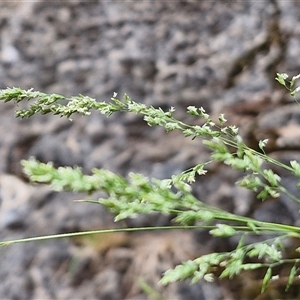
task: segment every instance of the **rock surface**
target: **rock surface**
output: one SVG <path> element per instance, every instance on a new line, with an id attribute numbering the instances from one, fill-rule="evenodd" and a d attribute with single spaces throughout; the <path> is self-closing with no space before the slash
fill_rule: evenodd
<path id="1" fill-rule="evenodd" d="M 299 130 L 300 107 L 293 104 L 287 94 L 274 80 L 276 72 L 284 72 L 294 75 L 299 72 L 299 5 L 292 1 L 269 0 L 265 1 L 58 1 L 0 2 L 0 88 L 16 86 L 67 95 L 86 94 L 101 101 L 108 100 L 116 91 L 120 96 L 126 92 L 136 101 L 164 108 L 175 106 L 179 117 L 186 118 L 185 111 L 188 105 L 203 106 L 211 114 L 226 113 L 226 118 L 240 127 L 249 144 L 255 146 L 260 139 L 270 139 L 267 150 L 281 160 L 297 159 L 300 145 Z M 167 178 L 207 158 L 208 154 L 203 148 L 201 141 L 186 139 L 176 132 L 166 135 L 161 128 L 149 128 L 140 117 L 125 114 L 105 118 L 96 112 L 87 118 L 75 117 L 73 122 L 51 116 L 36 116 L 27 120 L 14 119 L 14 105 L 0 103 L 0 195 L 2 204 L 0 208 L 0 240 L 9 240 L 23 237 L 113 227 L 113 218 L 103 208 L 92 205 L 73 203 L 83 195 L 57 194 L 42 186 L 34 187 L 26 183 L 20 167 L 20 160 L 33 156 L 44 162 L 52 161 L 57 165 L 80 165 L 87 173 L 92 167 L 106 168 L 124 175 L 131 171 L 139 172 L 156 178 Z M 183 259 L 190 259 L 217 247 L 201 234 L 197 238 L 191 233 L 147 235 L 116 235 L 108 237 L 109 244 L 99 237 L 94 240 L 54 240 L 38 243 L 19 244 L 0 249 L 0 299 L 148 299 L 135 277 L 138 277 L 167 299 L 247 299 L 241 288 L 236 290 L 234 284 L 225 287 L 220 283 L 201 283 L 191 286 L 184 282 L 164 288 L 156 285 L 161 273 Z M 219 168 L 199 181 L 195 187 L 195 194 L 207 202 L 234 212 L 267 220 L 299 224 L 298 209 L 290 200 L 283 197 L 276 203 L 267 202 L 260 206 L 252 194 L 237 189 L 233 184 L 238 174 Z M 131 224 L 136 226 L 164 224 L 167 220 L 161 217 L 139 218 Z M 295 188 L 288 175 L 283 173 L 283 180 L 291 189 Z M 283 212 L 278 220 L 277 210 Z"/>

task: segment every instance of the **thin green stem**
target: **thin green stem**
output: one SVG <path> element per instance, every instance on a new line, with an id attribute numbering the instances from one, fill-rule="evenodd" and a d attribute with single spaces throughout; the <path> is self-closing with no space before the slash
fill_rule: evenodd
<path id="1" fill-rule="evenodd" d="M 100 234 L 122 232 L 132 232 L 166 230 L 180 230 L 203 229 L 212 229 L 216 228 L 216 225 L 178 225 L 176 226 L 168 226 L 150 227 L 128 228 L 119 228 L 99 230 L 88 231 L 60 234 L 41 236 L 20 239 L 5 241 L 0 242 L 0 246 L 7 246 L 12 244 L 30 242 L 47 240 L 61 238 L 70 238 L 78 236 L 90 235 L 95 234 Z M 282 233 L 286 233 L 290 236 L 292 232 L 299 233 L 298 238 L 300 235 L 300 228 L 298 228 L 293 226 L 263 222 L 256 221 L 248 218 L 240 217 L 242 218 L 222 218 L 222 220 L 226 219 L 228 221 L 240 221 L 244 222 L 249 221 L 253 222 L 255 225 L 259 226 L 257 229 L 261 235 L 262 232 L 276 232 L 281 231 Z M 248 226 L 241 226 L 237 225 L 232 227 L 239 231 L 251 231 L 251 228 Z"/>
<path id="2" fill-rule="evenodd" d="M 72 238 L 72 237 L 88 235 L 97 234 L 113 233 L 122 232 L 137 232 L 141 231 L 174 230 L 178 230 L 203 229 L 211 229 L 215 227 L 216 226 L 161 226 L 157 227 L 150 227 L 128 228 L 120 228 L 108 229 L 88 231 L 60 234 L 40 236 L 19 239 L 6 241 L 2 241 L 0 242 L 0 246 L 7 246 L 12 244 L 39 241 L 54 239 L 61 238 Z"/>

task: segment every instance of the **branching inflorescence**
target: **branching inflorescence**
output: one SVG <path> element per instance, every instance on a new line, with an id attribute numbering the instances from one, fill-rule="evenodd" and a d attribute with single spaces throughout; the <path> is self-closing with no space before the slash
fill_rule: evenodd
<path id="1" fill-rule="evenodd" d="M 202 162 L 180 174 L 173 175 L 172 178 L 161 180 L 148 178 L 142 174 L 131 173 L 125 178 L 107 170 L 93 169 L 91 175 L 85 175 L 79 167 L 63 167 L 55 168 L 51 162 L 42 163 L 33 158 L 22 161 L 25 174 L 34 182 L 51 184 L 56 191 L 85 192 L 90 195 L 97 191 L 102 191 L 106 196 L 100 199 L 81 200 L 103 205 L 113 213 L 116 221 L 141 215 L 156 212 L 173 216 L 174 228 L 190 229 L 197 228 L 207 229 L 215 237 L 225 237 L 237 236 L 239 240 L 237 247 L 231 251 L 223 253 L 211 253 L 183 263 L 172 270 L 167 271 L 160 282 L 164 284 L 189 278 L 193 282 L 203 279 L 211 282 L 216 275 L 216 270 L 220 267 L 223 271 L 218 273 L 220 278 L 232 277 L 243 271 L 261 268 L 267 269 L 262 286 L 262 292 L 266 288 L 273 275 L 273 269 L 279 265 L 286 264 L 291 265 L 287 288 L 291 285 L 297 274 L 299 258 L 284 258 L 284 240 L 291 237 L 300 238 L 300 229 L 295 226 L 264 222 L 231 213 L 209 205 L 194 197 L 191 185 L 199 174 L 205 177 L 207 165 L 214 161 L 222 162 L 234 169 L 244 171 L 243 176 L 235 183 L 254 192 L 263 201 L 270 197 L 277 198 L 284 192 L 295 201 L 300 202 L 299 198 L 291 193 L 282 185 L 280 176 L 265 166 L 272 164 L 287 170 L 296 177 L 300 177 L 300 164 L 292 160 L 288 166 L 268 156 L 264 150 L 267 140 L 259 141 L 259 152 L 245 145 L 236 126 L 226 126 L 226 119 L 222 113 L 215 122 L 201 107 L 188 106 L 187 110 L 188 114 L 202 120 L 202 125 L 191 125 L 174 118 L 174 107 L 165 112 L 160 108 L 150 107 L 134 101 L 127 95 L 120 101 L 115 93 L 110 102 L 99 102 L 92 98 L 81 95 L 69 98 L 56 94 L 45 94 L 31 89 L 26 91 L 19 88 L 8 88 L 0 92 L 0 100 L 5 102 L 12 101 L 16 103 L 29 101 L 29 108 L 17 110 L 16 116 L 20 118 L 28 118 L 38 113 L 45 114 L 49 113 L 70 119 L 74 113 L 88 115 L 94 110 L 108 116 L 116 112 L 129 112 L 142 115 L 149 126 L 163 126 L 167 132 L 178 130 L 191 139 L 202 138 L 205 145 L 212 152 L 210 161 Z M 300 89 L 294 89 L 295 82 L 300 76 L 294 76 L 290 82 L 286 74 L 277 74 L 276 80 L 283 85 L 295 96 Z M 263 235 L 268 234 L 268 239 L 261 242 L 249 242 L 249 235 Z M 6 245 L 23 240 L 2 242 L 1 245 Z M 39 239 L 34 237 L 23 241 Z M 296 252 L 300 252 L 297 247 Z"/>

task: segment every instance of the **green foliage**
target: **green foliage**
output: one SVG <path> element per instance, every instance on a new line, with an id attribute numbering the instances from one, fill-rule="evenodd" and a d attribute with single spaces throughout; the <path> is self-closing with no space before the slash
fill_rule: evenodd
<path id="1" fill-rule="evenodd" d="M 257 151 L 247 146 L 240 135 L 236 126 L 226 126 L 227 121 L 222 113 L 215 121 L 200 107 L 190 106 L 186 109 L 188 114 L 202 120 L 201 126 L 188 124 L 175 118 L 173 106 L 167 111 L 135 102 L 126 95 L 120 100 L 114 95 L 109 102 L 98 102 L 94 99 L 81 95 L 69 98 L 55 94 L 50 95 L 32 90 L 25 91 L 18 88 L 8 88 L 0 92 L 0 100 L 17 102 L 30 101 L 29 108 L 17 110 L 16 116 L 22 118 L 30 117 L 37 113 L 58 115 L 69 118 L 75 113 L 89 115 L 94 110 L 108 116 L 116 112 L 129 112 L 142 115 L 149 126 L 163 126 L 167 132 L 178 130 L 185 136 L 193 139 L 202 137 L 204 145 L 211 151 L 211 160 L 200 163 L 189 169 L 168 179 L 161 180 L 148 178 L 140 174 L 131 173 L 125 178 L 110 171 L 94 168 L 89 175 L 83 174 L 79 167 L 63 167 L 55 168 L 51 162 L 42 163 L 33 158 L 22 161 L 24 172 L 33 182 L 50 184 L 57 191 L 85 192 L 90 196 L 97 191 L 102 191 L 104 196 L 100 199 L 81 200 L 103 205 L 113 213 L 116 221 L 128 218 L 133 218 L 141 214 L 149 214 L 155 212 L 172 215 L 174 227 L 164 229 L 178 228 L 185 229 L 200 228 L 209 230 L 211 235 L 219 238 L 238 237 L 239 241 L 237 247 L 232 251 L 221 253 L 211 253 L 183 263 L 166 272 L 161 280 L 162 285 L 179 280 L 190 279 L 192 283 L 200 280 L 213 281 L 216 275 L 221 278 L 230 278 L 244 271 L 262 268 L 266 270 L 262 285 L 262 292 L 266 289 L 277 267 L 284 264 L 291 265 L 287 288 L 292 284 L 296 276 L 300 260 L 296 258 L 284 258 L 284 241 L 291 237 L 300 239 L 300 227 L 264 222 L 234 214 L 209 205 L 193 196 L 191 183 L 195 182 L 197 176 L 205 176 L 207 164 L 218 161 L 236 170 L 244 171 L 242 176 L 235 184 L 250 190 L 263 201 L 270 197 L 278 198 L 283 192 L 296 202 L 300 202 L 299 198 L 291 193 L 282 185 L 280 176 L 273 171 L 270 166 L 275 165 L 288 171 L 296 177 L 300 177 L 300 164 L 292 160 L 288 166 L 268 156 L 264 150 L 268 140 L 266 139 L 259 142 Z M 300 76 L 294 76 L 289 82 L 287 74 L 277 74 L 276 80 L 290 91 L 293 97 L 300 89 L 295 87 L 295 82 Z M 249 238 L 254 235 L 273 237 L 259 242 L 251 242 Z M 2 242 L 0 245 L 6 245 L 11 243 L 38 240 L 39 238 Z M 138 228 L 129 230 L 160 230 L 160 228 Z M 60 237 L 70 236 L 73 234 L 65 234 Z M 114 231 L 127 231 L 127 228 Z"/>

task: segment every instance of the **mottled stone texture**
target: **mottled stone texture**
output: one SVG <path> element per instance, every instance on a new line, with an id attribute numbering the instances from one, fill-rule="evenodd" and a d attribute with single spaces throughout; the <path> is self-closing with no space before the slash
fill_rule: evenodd
<path id="1" fill-rule="evenodd" d="M 283 159 L 297 159 L 299 147 L 300 109 L 274 80 L 276 72 L 285 72 L 294 75 L 300 71 L 299 6 L 297 1 L 273 0 L 257 1 L 1 1 L 0 6 L 0 89 L 14 86 L 70 95 L 85 94 L 105 102 L 116 92 L 121 97 L 125 92 L 137 101 L 167 109 L 171 106 L 176 106 L 178 117 L 194 120 L 186 117 L 185 110 L 188 105 L 202 106 L 213 115 L 224 112 L 231 123 L 241 126 L 241 132 L 250 145 L 255 146 L 259 139 L 270 138 L 268 151 Z M 166 135 L 161 128 L 149 128 L 138 115 L 119 114 L 108 119 L 95 112 L 89 118 L 75 117 L 73 122 L 51 116 L 36 116 L 28 120 L 15 120 L 13 104 L 0 103 L 0 175 L 1 199 L 0 218 L 1 240 L 36 235 L 50 234 L 109 227 L 113 226 L 112 217 L 102 208 L 87 204 L 72 203 L 72 199 L 79 199 L 85 195 L 56 194 L 43 187 L 33 187 L 24 182 L 19 163 L 21 159 L 35 156 L 42 161 L 52 161 L 57 165 L 79 165 L 87 172 L 94 167 L 106 168 L 125 175 L 132 170 L 158 178 L 166 178 L 208 158 L 201 141 L 185 139 L 177 132 Z M 235 285 L 220 288 L 216 283 L 191 285 L 182 283 L 164 288 L 155 284 L 162 272 L 182 260 L 192 258 L 210 249 L 225 249 L 231 245 L 214 243 L 201 232 L 195 240 L 191 233 L 164 236 L 148 235 L 144 238 L 132 235 L 107 237 L 111 244 L 100 239 L 93 242 L 68 240 L 60 240 L 36 244 L 22 244 L 0 249 L 0 299 L 147 299 L 136 280 L 139 275 L 167 299 L 242 299 L 242 288 L 235 290 Z M 231 211 L 264 219 L 294 224 L 298 222 L 295 204 L 284 197 L 260 206 L 253 195 L 237 188 L 233 184 L 237 174 L 222 167 L 213 170 L 195 186 L 195 193 L 203 200 Z M 130 225 L 159 225 L 168 223 L 167 217 L 151 216 L 131 221 Z M 287 173 L 283 174 L 284 180 L 293 189 Z"/>

